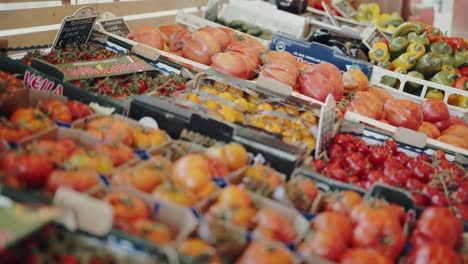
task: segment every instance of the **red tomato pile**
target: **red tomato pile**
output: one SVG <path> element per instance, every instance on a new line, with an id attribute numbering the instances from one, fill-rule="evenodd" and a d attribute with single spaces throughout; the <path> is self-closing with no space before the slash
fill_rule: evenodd
<path id="1" fill-rule="evenodd" d="M 379 88 L 372 88 L 368 91 L 360 91 L 356 92 L 350 104 L 345 110 L 358 113 L 367 117 L 384 122 L 397 127 L 403 127 L 421 132 L 429 138 L 436 139 L 442 142 L 462 148 L 468 149 L 468 124 L 460 118 L 455 116 L 450 116 L 447 105 L 443 101 L 436 99 L 427 99 L 422 105 L 409 100 L 394 98 L 385 91 Z"/>
<path id="2" fill-rule="evenodd" d="M 396 141 L 388 140 L 381 145 L 367 145 L 365 141 L 349 134 L 338 134 L 334 138 L 327 151 L 330 161 L 313 160 L 311 166 L 320 173 L 336 180 L 356 185 L 368 190 L 374 183 L 379 182 L 406 189 L 411 192 L 417 206 L 447 206 L 451 205 L 458 217 L 464 220 L 468 220 L 468 184 L 465 180 L 468 172 L 459 166 L 446 160 L 444 152 L 440 150 L 436 151 L 431 158 L 425 154 L 421 154 L 413 158 L 407 156 L 404 152 L 398 151 Z"/>
<path id="3" fill-rule="evenodd" d="M 405 212 L 402 207 L 379 200 L 371 200 L 363 201 L 360 195 L 351 191 L 343 191 L 343 192 L 325 195 L 324 201 L 321 206 L 322 210 L 310 223 L 311 232 L 298 248 L 298 252 L 305 257 L 313 256 L 346 264 L 358 264 L 395 263 L 399 260 L 405 245 L 409 242 L 412 248 L 405 258 L 408 264 L 423 263 L 460 263 L 461 259 L 457 252 L 463 244 L 463 225 L 447 208 L 439 207 L 430 207 L 426 208 L 409 236 L 405 232 L 403 226 L 405 222 Z"/>

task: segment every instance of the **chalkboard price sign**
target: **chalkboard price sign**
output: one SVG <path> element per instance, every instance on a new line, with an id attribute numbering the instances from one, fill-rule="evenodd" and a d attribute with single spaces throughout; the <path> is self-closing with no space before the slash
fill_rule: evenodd
<path id="1" fill-rule="evenodd" d="M 87 42 L 92 31 L 96 20 L 98 16 L 98 13 L 93 13 L 93 9 L 89 7 L 84 7 L 76 11 L 74 15 L 69 17 L 64 18 L 61 27 L 56 36 L 52 49 L 61 49 L 71 44 L 83 44 Z"/>
<path id="2" fill-rule="evenodd" d="M 110 33 L 124 37 L 128 37 L 127 36 L 130 32 L 130 30 L 128 26 L 123 18 L 114 18 L 116 19 L 112 19 L 99 21 L 99 23 L 105 31 Z"/>

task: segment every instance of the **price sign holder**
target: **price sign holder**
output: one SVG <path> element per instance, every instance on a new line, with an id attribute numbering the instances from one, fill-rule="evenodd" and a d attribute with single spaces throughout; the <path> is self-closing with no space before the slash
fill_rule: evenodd
<path id="1" fill-rule="evenodd" d="M 350 18 L 354 16 L 357 12 L 350 3 L 346 0 L 341 0 L 337 1 L 333 1 L 332 5 L 342 16 L 346 18 Z"/>
<path id="2" fill-rule="evenodd" d="M 87 42 L 90 36 L 93 29 L 95 23 L 98 17 L 98 13 L 94 13 L 92 7 L 83 7 L 75 12 L 73 16 L 65 17 L 52 45 L 52 49 L 60 49 L 70 44 L 83 44 Z"/>
<path id="3" fill-rule="evenodd" d="M 325 104 L 321 110 L 319 118 L 319 123 L 317 137 L 317 144 L 315 150 L 315 158 L 319 158 L 326 149 L 329 143 L 333 136 L 333 132 L 334 128 L 336 112 L 335 110 L 336 106 L 336 102 L 331 94 L 327 96 Z"/>
<path id="4" fill-rule="evenodd" d="M 328 5 L 323 1 L 322 3 L 322 7 L 323 7 L 327 15 L 331 21 L 333 25 L 337 27 L 341 27 L 341 25 L 337 20 L 330 9 Z"/>
<path id="5" fill-rule="evenodd" d="M 363 39 L 362 42 L 370 49 L 372 49 L 372 46 L 377 42 L 381 41 L 382 39 L 386 39 L 389 43 L 390 41 L 386 35 L 380 30 L 376 27 L 372 27 L 374 28 L 367 28 L 367 29 L 363 31 L 362 38 Z"/>
<path id="6" fill-rule="evenodd" d="M 125 20 L 121 17 L 116 17 L 113 13 L 109 12 L 104 12 L 100 15 L 100 19 L 98 21 L 99 28 L 105 31 L 122 37 L 126 37 L 130 33 L 130 29 L 128 25 Z"/>

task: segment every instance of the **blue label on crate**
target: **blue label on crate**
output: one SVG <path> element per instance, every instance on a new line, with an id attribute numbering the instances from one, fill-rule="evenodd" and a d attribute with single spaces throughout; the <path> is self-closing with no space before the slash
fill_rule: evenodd
<path id="1" fill-rule="evenodd" d="M 225 179 L 221 178 L 213 178 L 213 182 L 218 186 L 221 188 L 225 188 L 228 184 L 228 183 Z"/>
<path id="2" fill-rule="evenodd" d="M 309 42 L 282 35 L 275 35 L 270 44 L 270 49 L 278 51 L 287 51 L 303 61 L 316 64 L 316 63 L 327 62 L 335 65 L 342 71 L 346 71 L 352 67 L 359 66 L 365 75 L 370 78 L 372 71 L 372 64 L 364 61 L 336 54 L 333 49 L 325 45 L 314 42 Z"/>
<path id="3" fill-rule="evenodd" d="M 142 149 L 136 150 L 134 150 L 134 152 L 140 159 L 144 160 L 148 160 L 150 157 L 149 152 L 148 154 L 147 150 Z"/>

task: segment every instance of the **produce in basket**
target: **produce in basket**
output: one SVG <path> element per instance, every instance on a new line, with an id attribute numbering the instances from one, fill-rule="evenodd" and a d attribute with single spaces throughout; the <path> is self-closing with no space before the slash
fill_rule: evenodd
<path id="1" fill-rule="evenodd" d="M 53 121 L 45 114 L 39 109 L 35 108 L 17 108 L 8 119 L 2 117 L 0 124 L 0 138 L 6 139 L 8 141 L 13 142 L 17 142 L 26 137 L 45 130 L 52 128 L 54 125 Z"/>
<path id="2" fill-rule="evenodd" d="M 333 179 L 358 186 L 368 190 L 374 183 L 379 182 L 408 190 L 412 195 L 417 206 L 450 206 L 456 212 L 458 217 L 464 217 L 463 221 L 467 219 L 462 210 L 456 211 L 457 206 L 462 209 L 468 201 L 463 194 L 465 186 L 464 178 L 467 174 L 466 170 L 454 163 L 447 161 L 443 151 L 437 150 L 431 158 L 425 154 L 421 154 L 413 158 L 398 150 L 395 141 L 387 140 L 381 145 L 369 145 L 363 140 L 348 134 L 339 134 L 334 137 L 327 151 L 329 161 L 315 160 L 309 165 L 318 172 Z"/>

